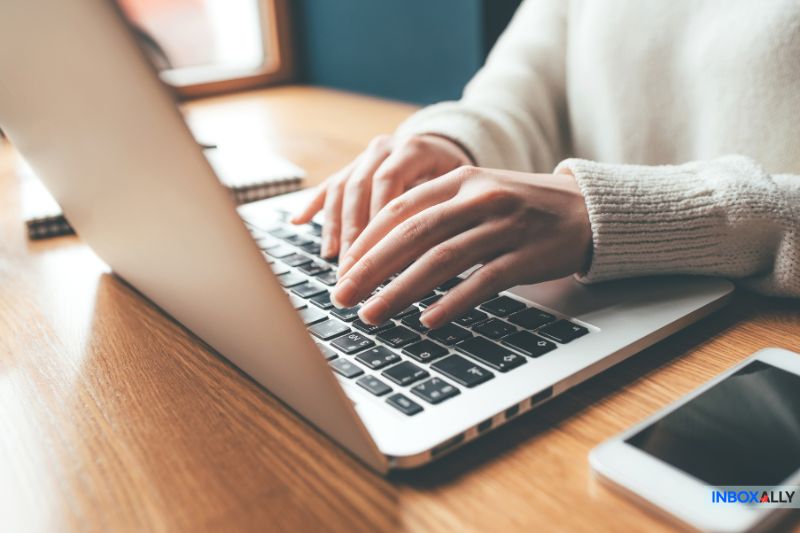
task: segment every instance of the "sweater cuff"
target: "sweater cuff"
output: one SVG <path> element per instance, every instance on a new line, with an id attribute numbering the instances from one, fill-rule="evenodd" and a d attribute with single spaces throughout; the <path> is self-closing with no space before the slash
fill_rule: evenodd
<path id="1" fill-rule="evenodd" d="M 486 133 L 486 128 L 482 118 L 477 114 L 465 108 L 457 102 L 443 102 L 422 109 L 411 116 L 398 127 L 395 134 L 401 137 L 407 137 L 426 134 L 434 134 L 449 138 L 464 148 L 474 160 L 476 166 L 491 168 L 503 168 L 503 161 L 501 152 Z"/>
<path id="2" fill-rule="evenodd" d="M 737 239 L 721 206 L 728 204 L 724 175 L 738 174 L 742 171 L 761 173 L 747 158 L 731 156 L 704 163 L 691 163 L 675 166 L 650 166 L 609 164 L 571 158 L 560 163 L 555 170 L 570 169 L 585 198 L 593 236 L 593 253 L 589 269 L 576 277 L 582 282 L 594 282 L 626 277 L 666 274 L 700 274 L 733 275 L 742 258 L 740 254 L 750 258 L 759 252 L 729 245 Z"/>

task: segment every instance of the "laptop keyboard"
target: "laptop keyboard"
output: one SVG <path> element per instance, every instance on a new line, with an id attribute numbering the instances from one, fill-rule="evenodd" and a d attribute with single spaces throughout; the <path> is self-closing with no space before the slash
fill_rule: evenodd
<path id="1" fill-rule="evenodd" d="M 336 309 L 330 301 L 330 289 L 336 282 L 337 261 L 320 258 L 321 225 L 313 222 L 303 227 L 280 223 L 263 230 L 248 223 L 249 228 L 276 276 L 333 371 L 341 380 L 352 381 L 378 401 L 383 401 L 406 416 L 413 416 L 494 379 L 497 375 L 513 371 L 527 363 L 529 359 L 553 355 L 559 346 L 590 333 L 586 327 L 530 305 L 508 294 L 498 294 L 443 327 L 431 331 L 418 320 L 422 311 L 463 280 L 458 276 L 443 283 L 430 293 L 382 324 L 370 326 L 358 318 L 359 306 L 346 309 Z"/>

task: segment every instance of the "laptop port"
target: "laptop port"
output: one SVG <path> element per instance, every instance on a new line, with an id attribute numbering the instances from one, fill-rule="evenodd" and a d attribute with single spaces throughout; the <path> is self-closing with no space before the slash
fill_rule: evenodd
<path id="1" fill-rule="evenodd" d="M 517 415 L 519 411 L 519 405 L 516 405 L 509 408 L 505 411 L 505 415 L 506 419 L 510 419 Z"/>
<path id="2" fill-rule="evenodd" d="M 432 449 L 431 453 L 433 457 L 435 457 L 443 453 L 451 448 L 456 446 L 461 443 L 464 439 L 464 435 L 463 433 L 438 445 Z"/>
<path id="3" fill-rule="evenodd" d="M 483 433 L 488 430 L 492 427 L 493 422 L 492 418 L 490 418 L 482 422 L 477 425 L 477 429 L 478 433 Z"/>
<path id="4" fill-rule="evenodd" d="M 531 406 L 533 406 L 551 397 L 553 393 L 553 387 L 551 386 L 537 393 L 532 396 L 530 400 Z"/>

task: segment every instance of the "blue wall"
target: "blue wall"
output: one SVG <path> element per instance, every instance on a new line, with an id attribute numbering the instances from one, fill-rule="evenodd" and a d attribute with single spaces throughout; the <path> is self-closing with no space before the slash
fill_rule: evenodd
<path id="1" fill-rule="evenodd" d="M 345 89 L 423 104 L 448 99 L 458 98 L 464 85 L 483 62 L 496 37 L 507 23 L 520 0 L 294 0 L 292 4 L 298 50 L 299 73 L 301 80 L 313 84 Z"/>

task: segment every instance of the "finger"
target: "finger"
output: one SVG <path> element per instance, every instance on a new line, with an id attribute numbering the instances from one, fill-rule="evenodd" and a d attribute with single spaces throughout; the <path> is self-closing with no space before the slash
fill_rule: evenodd
<path id="1" fill-rule="evenodd" d="M 369 221 L 371 187 L 373 175 L 387 157 L 389 153 L 388 147 L 374 149 L 364 156 L 348 178 L 344 193 L 342 212 L 342 224 L 340 238 L 340 256 L 344 256 L 351 244 L 366 226 Z"/>
<path id="2" fill-rule="evenodd" d="M 517 285 L 517 272 L 520 260 L 516 254 L 505 254 L 493 260 L 476 270 L 464 281 L 460 283 L 434 304 L 425 309 L 420 317 L 420 321 L 428 328 L 434 329 L 442 326 L 490 298 L 498 292 Z"/>
<path id="3" fill-rule="evenodd" d="M 432 248 L 366 303 L 360 311 L 361 318 L 372 325 L 381 323 L 424 296 L 445 281 L 480 263 L 488 262 L 508 249 L 500 233 L 501 229 L 499 224 L 484 224 L 459 234 L 448 240 Z"/>
<path id="4" fill-rule="evenodd" d="M 347 307 L 355 305 L 386 279 L 429 251 L 432 247 L 473 226 L 480 214 L 466 202 L 451 201 L 436 205 L 408 219 L 390 231 L 388 235 L 367 252 L 354 266 L 341 276 L 331 296 L 333 302 Z"/>
<path id="5" fill-rule="evenodd" d="M 421 157 L 417 143 L 409 140 L 395 150 L 386 158 L 375 172 L 374 176 L 369 215 L 370 219 L 374 218 L 383 207 L 393 199 L 401 195 L 411 183 L 417 181 L 429 172 L 431 166 L 430 157 Z"/>
<path id="6" fill-rule="evenodd" d="M 367 226 L 361 234 L 351 246 L 347 256 L 341 258 L 339 273 L 341 278 L 371 249 L 401 223 L 431 207 L 451 199 L 458 191 L 459 184 L 456 180 L 444 179 L 428 182 L 408 191 L 391 201 Z M 416 234 L 412 238 L 419 238 Z"/>
<path id="7" fill-rule="evenodd" d="M 350 175 L 353 169 L 360 160 L 362 156 L 360 155 L 347 165 L 327 178 L 316 187 L 316 191 L 312 194 L 312 198 L 306 206 L 299 212 L 292 217 L 291 222 L 295 224 L 300 224 L 309 222 L 317 212 L 324 208 L 324 204 L 328 189 L 332 182 L 336 180 L 345 178 Z"/>
<path id="8" fill-rule="evenodd" d="M 322 208 L 324 204 L 327 188 L 327 182 L 324 182 L 314 188 L 316 189 L 312 194 L 311 200 L 298 212 L 293 215 L 290 221 L 294 224 L 304 224 L 309 222 Z"/>
<path id="9" fill-rule="evenodd" d="M 331 181 L 327 190 L 323 209 L 324 213 L 324 219 L 322 235 L 321 252 L 321 258 L 332 258 L 337 255 L 339 247 L 339 239 L 341 223 L 341 215 L 343 191 L 345 182 L 345 178 L 340 178 Z"/>

